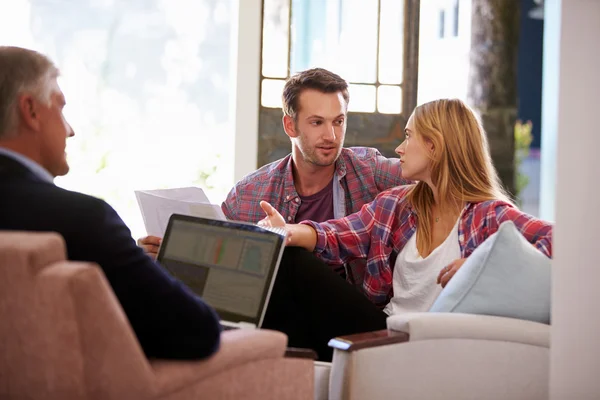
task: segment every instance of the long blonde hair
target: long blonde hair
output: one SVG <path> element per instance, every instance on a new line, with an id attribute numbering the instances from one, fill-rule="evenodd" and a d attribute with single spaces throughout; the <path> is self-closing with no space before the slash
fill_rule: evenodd
<path id="1" fill-rule="evenodd" d="M 503 189 L 491 159 L 487 137 L 481 124 L 471 109 L 459 99 L 441 99 L 418 106 L 413 113 L 413 121 L 416 134 L 421 136 L 422 140 L 433 144 L 430 167 L 432 184 L 437 188 L 440 204 L 436 205 L 442 209 L 455 208 L 465 202 L 478 202 L 490 200 L 500 200 L 511 203 L 509 197 Z M 409 203 L 417 213 L 417 245 L 419 249 L 429 249 L 432 243 L 431 219 L 434 202 L 433 192 L 425 182 L 418 182 L 408 196 Z"/>

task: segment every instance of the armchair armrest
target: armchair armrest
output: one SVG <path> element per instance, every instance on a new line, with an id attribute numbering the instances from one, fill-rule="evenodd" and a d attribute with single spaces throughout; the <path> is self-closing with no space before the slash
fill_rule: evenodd
<path id="1" fill-rule="evenodd" d="M 392 344 L 405 342 L 409 340 L 409 334 L 405 332 L 386 330 L 380 330 L 378 331 L 368 332 L 342 336 L 331 339 L 328 344 L 331 347 L 337 350 L 347 351 L 350 352 L 362 349 Z"/>
<path id="2" fill-rule="evenodd" d="M 283 358 L 286 349 L 287 341 L 287 336 L 279 332 L 267 330 L 251 330 L 241 329 L 237 330 L 222 331 L 220 349 L 212 356 L 204 360 L 194 361 L 181 361 L 155 360 L 150 363 L 156 377 L 159 393 L 166 393 L 175 391 L 192 383 L 234 367 L 253 362 L 266 359 Z"/>
<path id="3" fill-rule="evenodd" d="M 387 319 L 387 324 L 389 331 L 402 332 L 410 336 L 410 341 L 416 341 L 438 339 L 466 339 L 500 341 L 518 343 L 549 348 L 550 336 L 549 325 L 535 322 L 510 318 L 470 314 L 450 313 L 438 313 L 429 312 L 425 313 L 414 313 L 392 316 Z"/>
<path id="4" fill-rule="evenodd" d="M 288 347 L 285 352 L 285 357 L 288 358 L 299 358 L 316 360 L 317 358 L 317 354 L 314 350 L 310 349 L 302 348 Z"/>

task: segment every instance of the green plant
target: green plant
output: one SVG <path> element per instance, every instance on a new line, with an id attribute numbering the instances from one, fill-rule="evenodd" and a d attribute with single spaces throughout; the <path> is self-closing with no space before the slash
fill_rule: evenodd
<path id="1" fill-rule="evenodd" d="M 518 119 L 514 127 L 515 149 L 515 162 L 516 178 L 515 197 L 518 203 L 521 203 L 520 196 L 521 193 L 529 183 L 529 177 L 526 175 L 520 172 L 520 167 L 524 159 L 528 158 L 531 143 L 533 139 L 532 130 L 533 125 L 531 121 L 523 122 Z"/>

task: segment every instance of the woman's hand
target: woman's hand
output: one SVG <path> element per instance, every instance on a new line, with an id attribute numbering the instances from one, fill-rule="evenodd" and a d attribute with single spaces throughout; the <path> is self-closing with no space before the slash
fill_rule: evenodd
<path id="1" fill-rule="evenodd" d="M 268 227 L 278 227 L 285 228 L 287 233 L 287 238 L 286 245 L 302 247 L 309 251 L 313 251 L 316 245 L 317 239 L 316 231 L 310 225 L 296 224 L 286 224 L 285 220 L 281 214 L 266 201 L 261 201 L 260 206 L 266 214 L 266 217 L 259 221 L 257 225 Z"/>
<path id="2" fill-rule="evenodd" d="M 285 227 L 286 225 L 285 219 L 283 217 L 275 208 L 265 201 L 261 201 L 260 205 L 266 215 L 266 217 L 259 221 L 258 224 L 259 226 L 276 227 Z"/>
<path id="3" fill-rule="evenodd" d="M 455 260 L 441 270 L 437 278 L 437 283 L 441 285 L 443 289 L 455 274 L 462 266 L 467 259 L 466 258 L 463 258 Z"/>

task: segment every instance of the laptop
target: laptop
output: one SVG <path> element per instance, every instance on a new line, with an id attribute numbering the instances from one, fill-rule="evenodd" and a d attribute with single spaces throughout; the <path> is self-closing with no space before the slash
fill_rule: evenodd
<path id="1" fill-rule="evenodd" d="M 261 328 L 285 245 L 286 234 L 284 228 L 266 228 L 243 222 L 218 220 L 179 214 L 171 214 L 156 260 L 175 277 L 181 281 L 217 311 L 224 329 L 249 328 Z"/>

